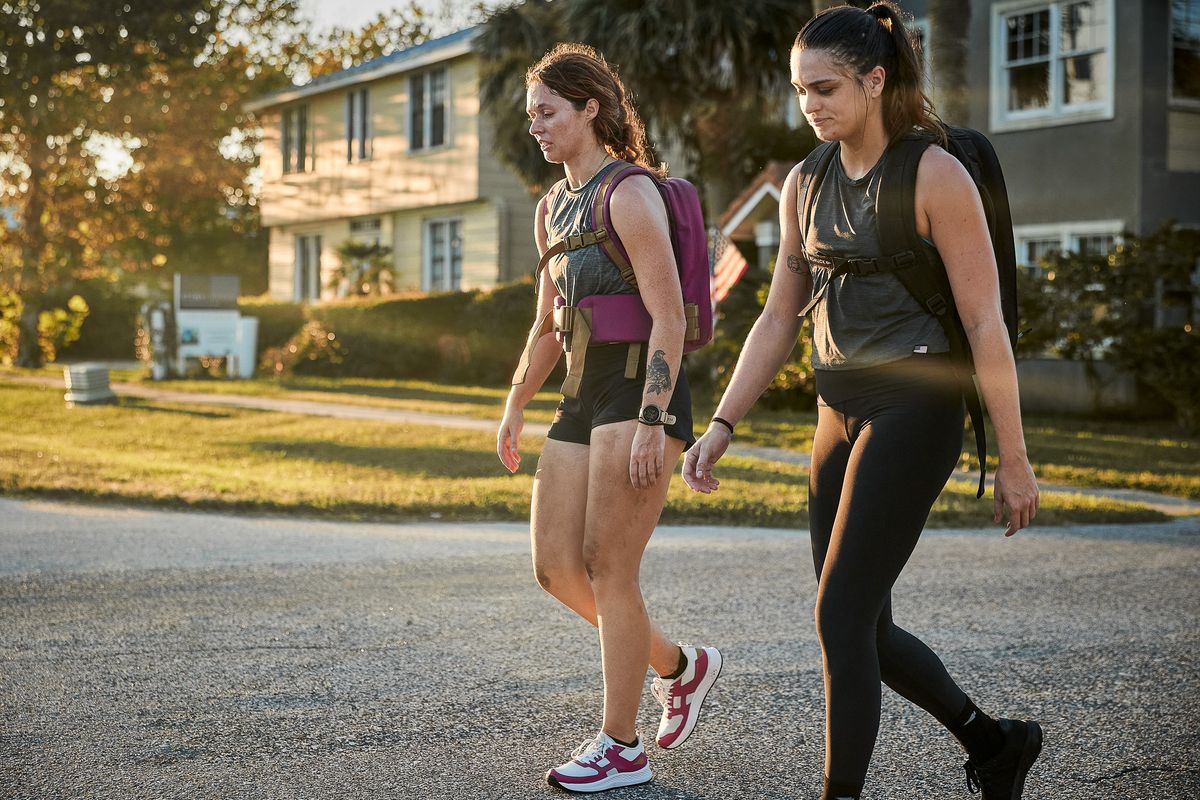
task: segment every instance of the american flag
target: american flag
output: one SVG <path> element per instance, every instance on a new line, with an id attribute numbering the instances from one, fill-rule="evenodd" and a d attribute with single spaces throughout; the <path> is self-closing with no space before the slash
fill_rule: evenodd
<path id="1" fill-rule="evenodd" d="M 710 247 L 710 261 L 713 265 L 712 294 L 714 305 L 722 302 L 747 269 L 748 263 L 734 243 L 716 228 L 711 230 Z"/>

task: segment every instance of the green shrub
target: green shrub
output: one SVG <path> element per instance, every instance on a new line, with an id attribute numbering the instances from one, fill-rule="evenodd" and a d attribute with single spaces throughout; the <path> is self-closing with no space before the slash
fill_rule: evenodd
<path id="1" fill-rule="evenodd" d="M 1200 263 L 1200 232 L 1169 223 L 1145 237 L 1126 234 L 1124 241 L 1105 254 L 1055 253 L 1041 261 L 1045 278 L 1025 281 L 1021 290 L 1022 316 L 1036 334 L 1029 348 L 1041 347 L 1064 358 L 1082 361 L 1106 360 L 1128 371 L 1173 406 L 1178 421 L 1193 431 L 1200 425 L 1200 321 L 1197 314 L 1195 277 Z"/>
<path id="2" fill-rule="evenodd" d="M 268 297 L 247 297 L 239 299 L 239 309 L 242 315 L 257 318 L 259 322 L 257 344 L 257 354 L 260 359 L 268 349 L 281 347 L 300 331 L 306 322 L 305 306 L 297 302 L 272 300 Z"/>

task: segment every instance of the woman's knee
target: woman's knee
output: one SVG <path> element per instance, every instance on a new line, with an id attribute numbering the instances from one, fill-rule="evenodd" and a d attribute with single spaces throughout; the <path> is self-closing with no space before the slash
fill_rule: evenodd
<path id="1" fill-rule="evenodd" d="M 533 564 L 535 579 L 541 588 L 551 594 L 560 593 L 569 587 L 586 582 L 587 578 L 581 563 L 577 561 L 572 563 L 562 559 L 555 559 L 535 556 Z"/>
<path id="2" fill-rule="evenodd" d="M 858 618 L 863 615 L 853 613 L 849 603 L 832 592 L 819 592 L 814 611 L 817 635 L 828 669 L 836 671 L 839 664 L 855 661 L 863 657 L 865 651 L 869 653 L 874 637 L 874 619 L 866 622 Z"/>

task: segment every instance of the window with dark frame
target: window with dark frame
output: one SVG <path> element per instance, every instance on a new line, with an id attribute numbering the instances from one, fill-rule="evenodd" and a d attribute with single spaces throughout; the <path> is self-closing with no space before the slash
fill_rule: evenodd
<path id="1" fill-rule="evenodd" d="M 1170 8 L 1171 18 L 1170 26 L 1171 30 L 1171 99 L 1191 103 L 1200 103 L 1200 0 L 1172 0 Z"/>
<path id="2" fill-rule="evenodd" d="M 1005 115 L 1020 115 L 1031 112 L 1069 113 L 1110 101 L 1112 89 L 1110 78 L 1111 42 L 1110 4 L 1105 0 L 1076 0 L 1072 2 L 1053 2 L 1030 6 L 1002 16 L 1003 38 L 999 64 L 1003 83 L 1001 88 L 1002 108 Z"/>
<path id="3" fill-rule="evenodd" d="M 438 68 L 409 77 L 409 150 L 414 151 L 441 146 L 446 143 L 447 131 L 447 73 L 445 68 Z"/>
<path id="4" fill-rule="evenodd" d="M 352 162 L 356 160 L 365 160 L 369 158 L 370 112 L 369 91 L 365 88 L 348 92 L 346 96 L 346 152 L 347 162 Z"/>
<path id="5" fill-rule="evenodd" d="M 294 297 L 296 301 L 301 302 L 320 299 L 320 269 L 321 235 L 297 235 L 295 239 L 295 264 Z"/>
<path id="6" fill-rule="evenodd" d="M 301 105 L 283 110 L 281 118 L 281 143 L 284 173 L 303 172 L 309 168 L 307 131 L 308 125 L 308 105 Z"/>

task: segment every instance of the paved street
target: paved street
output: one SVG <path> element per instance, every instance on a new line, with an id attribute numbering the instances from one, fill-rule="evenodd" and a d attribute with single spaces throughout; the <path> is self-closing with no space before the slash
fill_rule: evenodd
<path id="1" fill-rule="evenodd" d="M 393 525 L 313 522 L 0 500 L 0 798 L 533 798 L 554 796 L 540 777 L 598 725 L 600 679 L 595 634 L 537 589 L 530 568 L 522 525 Z M 939 531 L 926 536 L 896 590 L 896 620 L 932 644 L 982 708 L 1042 720 L 1048 744 L 1025 793 L 1030 800 L 1191 798 L 1200 795 L 1200 580 L 1200 522 L 1193 518 L 1155 525 L 1032 530 L 1008 541 L 997 532 Z M 643 571 L 648 605 L 670 636 L 722 646 L 728 662 L 696 736 L 679 752 L 648 751 L 657 779 L 647 788 L 607 793 L 611 798 L 817 798 L 822 754 L 822 688 L 811 614 L 814 591 L 804 532 L 669 527 L 655 535 Z M 883 726 L 866 798 L 966 798 L 960 751 L 932 721 L 885 691 Z M 640 728 L 652 735 L 658 711 L 647 691 Z"/>

